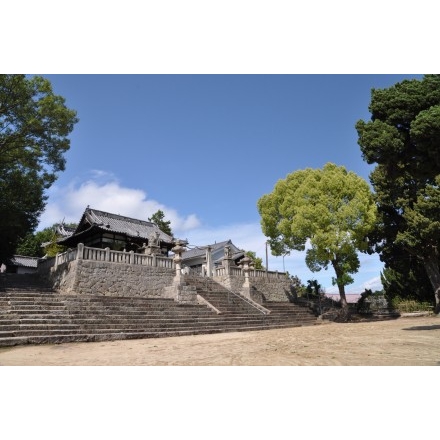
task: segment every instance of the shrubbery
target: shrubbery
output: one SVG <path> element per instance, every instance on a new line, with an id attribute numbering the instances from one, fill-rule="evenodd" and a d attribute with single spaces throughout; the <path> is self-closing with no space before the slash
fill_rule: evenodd
<path id="1" fill-rule="evenodd" d="M 405 299 L 398 297 L 392 299 L 391 303 L 394 309 L 395 309 L 402 313 L 406 313 L 426 311 L 433 311 L 433 305 L 427 302 L 422 302 L 411 299 Z"/>

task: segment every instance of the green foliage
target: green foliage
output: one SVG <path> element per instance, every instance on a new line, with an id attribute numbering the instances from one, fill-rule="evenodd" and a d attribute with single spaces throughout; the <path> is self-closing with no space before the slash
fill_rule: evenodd
<path id="1" fill-rule="evenodd" d="M 161 231 L 169 235 L 169 236 L 173 236 L 173 234 L 171 228 L 171 221 L 166 221 L 164 212 L 161 210 L 156 211 L 153 215 L 147 220 L 154 223 L 158 226 Z"/>
<path id="2" fill-rule="evenodd" d="M 38 223 L 38 219 L 44 208 L 46 199 L 45 192 L 56 179 L 57 173 L 64 170 L 65 164 L 64 154 L 70 147 L 68 136 L 78 120 L 74 111 L 67 108 L 62 97 L 54 94 L 49 81 L 41 77 L 35 77 L 28 79 L 23 75 L 2 75 L 0 77 L 0 213 L 0 262 L 5 260 L 13 254 L 20 239 L 34 230 Z"/>
<path id="3" fill-rule="evenodd" d="M 393 309 L 397 310 L 402 313 L 420 312 L 427 311 L 429 312 L 433 310 L 433 306 L 428 302 L 421 302 L 416 300 L 398 297 L 394 297 L 391 303 L 393 308 Z"/>
<path id="4" fill-rule="evenodd" d="M 58 244 L 57 240 L 62 237 L 56 233 L 58 224 L 53 225 L 35 233 L 30 233 L 20 240 L 15 253 L 23 256 L 40 257 L 46 256 L 51 257 L 55 256 L 58 253 L 66 251 L 66 247 Z M 70 224 L 69 227 L 76 227 L 76 224 Z"/>
<path id="5" fill-rule="evenodd" d="M 306 287 L 302 282 L 298 276 L 292 276 L 290 277 L 291 283 L 291 291 L 299 297 L 304 296 L 307 292 Z"/>
<path id="6" fill-rule="evenodd" d="M 41 248 L 41 244 L 33 233 L 29 233 L 24 237 L 19 240 L 18 245 L 16 249 L 15 254 L 24 256 L 35 257 L 41 257 L 43 256 Z"/>
<path id="7" fill-rule="evenodd" d="M 368 247 L 367 238 L 376 221 L 376 207 L 368 184 L 360 177 L 344 168 L 328 162 L 323 169 L 306 169 L 291 173 L 284 179 L 278 181 L 272 193 L 265 195 L 259 199 L 258 205 L 263 233 L 268 237 L 273 255 L 282 255 L 292 250 L 306 251 L 306 243 L 311 246 L 306 252 L 306 263 L 311 271 L 316 272 L 331 265 L 335 271 L 334 283 L 338 285 L 343 305 L 346 306 L 345 291 L 344 287 L 353 281 L 351 274 L 358 272 L 360 262 L 356 251 L 366 251 Z"/>
<path id="8" fill-rule="evenodd" d="M 369 164 L 378 164 L 370 177 L 378 207 L 378 226 L 370 241 L 375 250 L 380 252 L 387 268 L 392 269 L 394 278 L 400 278 L 417 273 L 418 283 L 424 286 L 430 281 L 438 307 L 440 304 L 440 276 L 438 251 L 440 242 L 440 157 L 439 152 L 440 130 L 440 75 L 427 75 L 421 80 L 404 81 L 384 90 L 372 90 L 370 109 L 372 116 L 369 122 L 359 121 L 356 125 L 359 137 L 358 141 L 364 158 Z M 398 282 L 392 282 L 393 288 L 397 287 Z M 408 293 L 413 290 L 411 286 L 407 286 Z M 404 294 L 404 288 L 400 288 L 399 294 Z"/>
<path id="9" fill-rule="evenodd" d="M 264 270 L 263 262 L 262 258 L 260 258 L 256 256 L 256 252 L 251 251 L 247 251 L 246 253 L 245 251 L 245 255 L 252 259 L 254 266 L 254 268 L 260 270 Z"/>
<path id="10" fill-rule="evenodd" d="M 398 267 L 398 271 L 390 267 L 384 269 L 381 275 L 381 281 L 384 288 L 384 293 L 389 303 L 391 303 L 395 297 L 399 297 L 403 298 L 412 299 L 419 302 L 433 302 L 432 288 L 423 265 L 416 260 L 402 259 L 394 263 Z"/>
<path id="11" fill-rule="evenodd" d="M 312 280 L 308 280 L 307 283 L 306 291 L 310 296 L 310 294 L 318 296 L 319 295 L 322 293 L 322 287 L 318 282 L 317 280 L 313 279 Z"/>

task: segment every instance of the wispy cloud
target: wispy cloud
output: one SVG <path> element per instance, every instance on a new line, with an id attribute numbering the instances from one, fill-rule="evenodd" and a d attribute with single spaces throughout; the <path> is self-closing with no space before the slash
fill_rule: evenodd
<path id="1" fill-rule="evenodd" d="M 185 217 L 179 214 L 176 210 L 148 197 L 147 193 L 142 189 L 123 187 L 113 174 L 98 170 L 92 170 L 90 178 L 82 182 L 76 180 L 71 182 L 66 186 L 53 186 L 49 192 L 48 204 L 40 220 L 40 229 L 61 221 L 70 222 L 78 222 L 87 206 L 104 211 L 140 219 L 146 219 L 158 210 L 162 210 L 165 214 L 166 219 L 170 220 L 174 233 L 183 233 L 201 225 L 195 213 Z"/>

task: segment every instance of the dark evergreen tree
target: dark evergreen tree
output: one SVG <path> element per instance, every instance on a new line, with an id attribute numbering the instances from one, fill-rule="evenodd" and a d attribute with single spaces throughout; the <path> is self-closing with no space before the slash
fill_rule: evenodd
<path id="1" fill-rule="evenodd" d="M 55 95 L 48 80 L 37 76 L 29 79 L 22 75 L 0 75 L 0 263 L 7 260 L 15 251 L 19 240 L 34 230 L 45 205 L 45 191 L 56 181 L 57 173 L 65 168 L 64 154 L 70 147 L 69 135 L 77 121 L 76 112 L 67 108 L 63 97 Z"/>
<path id="2" fill-rule="evenodd" d="M 440 275 L 439 262 L 440 222 L 440 75 L 427 75 L 421 80 L 406 80 L 387 89 L 373 90 L 370 103 L 371 121 L 358 121 L 356 127 L 359 137 L 358 141 L 364 158 L 369 164 L 377 164 L 370 177 L 375 193 L 379 216 L 379 223 L 375 233 L 370 235 L 370 243 L 375 250 L 379 251 L 388 271 L 388 277 L 395 278 L 391 284 L 385 284 L 388 291 L 392 285 L 403 293 L 412 294 L 411 277 L 417 275 L 419 286 L 426 286 L 428 279 L 432 288 L 431 297 L 436 306 L 436 312 L 440 313 Z M 407 277 L 409 284 L 398 287 L 403 277 Z M 419 268 L 424 267 L 424 274 Z M 418 295 L 423 295 L 419 288 Z"/>
<path id="3" fill-rule="evenodd" d="M 148 220 L 149 221 L 154 223 L 158 226 L 160 230 L 167 234 L 171 236 L 173 236 L 173 234 L 171 228 L 171 221 L 169 221 L 165 220 L 165 215 L 163 211 L 159 210 L 153 214 Z"/>

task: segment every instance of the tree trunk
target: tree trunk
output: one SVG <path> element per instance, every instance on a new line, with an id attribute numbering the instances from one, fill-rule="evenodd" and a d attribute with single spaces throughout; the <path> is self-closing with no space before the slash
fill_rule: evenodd
<path id="1" fill-rule="evenodd" d="M 343 284 L 337 283 L 338 288 L 340 297 L 340 301 L 343 308 L 346 309 L 348 308 L 348 304 L 346 298 L 345 292 L 345 288 Z M 338 261 L 333 259 L 332 264 L 333 265 L 336 275 L 337 280 L 338 279 L 342 279 L 341 278 L 343 274 L 340 268 L 339 269 Z"/>
<path id="2" fill-rule="evenodd" d="M 434 249 L 428 256 L 424 257 L 424 263 L 425 269 L 434 291 L 435 303 L 435 307 L 434 311 L 436 314 L 440 314 L 440 273 L 437 253 Z"/>
<path id="3" fill-rule="evenodd" d="M 338 289 L 339 291 L 341 304 L 344 309 L 348 308 L 348 304 L 347 302 L 345 293 L 345 289 L 344 285 L 342 285 L 338 284 Z"/>

